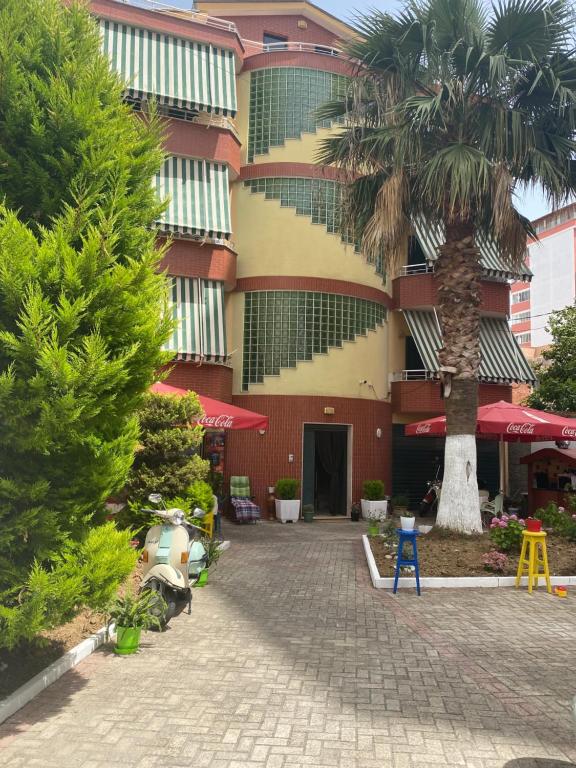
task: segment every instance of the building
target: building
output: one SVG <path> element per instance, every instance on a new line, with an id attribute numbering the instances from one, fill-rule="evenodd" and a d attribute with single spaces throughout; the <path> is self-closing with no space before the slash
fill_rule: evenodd
<path id="1" fill-rule="evenodd" d="M 127 96 L 138 112 L 154 97 L 165 117 L 167 159 L 156 183 L 160 195 L 170 194 L 171 203 L 159 226 L 160 235 L 174 237 L 164 263 L 173 280 L 172 301 L 178 328 L 169 346 L 176 360 L 168 382 L 269 415 L 271 428 L 265 433 L 231 432 L 219 437 L 219 449 L 225 440 L 225 474 L 249 475 L 253 492 L 263 506 L 268 488 L 285 475 L 301 479 L 303 503 L 313 503 L 318 514 L 347 514 L 352 501 L 359 500 L 364 479 L 383 478 L 388 492 L 408 492 L 417 499 L 441 449 L 433 440 L 403 437 L 403 423 L 442 412 L 435 355 L 441 341 L 434 309 L 436 298 L 433 264 L 441 235 L 416 226 L 406 248 L 400 274 L 386 275 L 381 263 L 369 264 L 353 245 L 339 235 L 341 180 L 337 170 L 315 164 L 317 144 L 336 127 L 318 122 L 313 110 L 342 92 L 351 71 L 341 52 L 342 41 L 351 35 L 350 27 L 305 0 L 225 0 L 197 3 L 197 11 L 153 10 L 114 0 L 93 0 L 91 7 L 102 28 L 103 46 L 113 65 L 127 80 Z M 483 243 L 482 403 L 511 398 L 511 384 L 533 378 L 507 324 L 510 280 L 531 278 L 528 269 L 518 276 L 504 269 L 494 248 Z M 484 445 L 481 450 L 487 473 L 497 474 L 496 447 Z M 393 460 L 395 487 L 391 487 Z"/>
<path id="2" fill-rule="evenodd" d="M 530 283 L 516 282 L 512 285 L 511 298 L 511 327 L 516 338 L 530 359 L 537 355 L 539 350 L 552 342 L 551 335 L 546 329 L 549 317 L 552 312 L 573 304 L 576 297 L 576 204 L 571 204 L 543 216 L 533 222 L 539 241 L 529 241 L 528 246 L 528 262 L 535 278 Z"/>

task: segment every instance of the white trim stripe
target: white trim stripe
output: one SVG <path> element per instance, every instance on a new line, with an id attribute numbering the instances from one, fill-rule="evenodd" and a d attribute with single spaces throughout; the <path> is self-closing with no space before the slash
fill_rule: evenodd
<path id="1" fill-rule="evenodd" d="M 103 50 L 110 60 L 112 67 L 127 81 L 129 97 L 140 99 L 153 97 L 163 104 L 194 112 L 205 111 L 234 116 L 237 108 L 235 58 L 232 51 L 197 42 L 123 24 L 102 18 L 100 25 Z"/>

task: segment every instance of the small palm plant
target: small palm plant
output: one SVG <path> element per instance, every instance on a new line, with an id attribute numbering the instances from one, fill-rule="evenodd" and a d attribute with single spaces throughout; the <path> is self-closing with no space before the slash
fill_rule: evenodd
<path id="1" fill-rule="evenodd" d="M 344 128 L 322 143 L 318 162 L 340 166 L 346 180 L 342 225 L 348 237 L 361 242 L 364 255 L 371 261 L 384 257 L 392 268 L 407 240 L 411 222 L 438 231 L 446 242 L 439 249 L 435 270 L 443 348 L 439 350 L 439 373 L 443 377 L 447 426 L 443 484 L 437 523 L 467 533 L 482 531 L 477 489 L 475 440 L 480 350 L 481 269 L 478 243 L 489 238 L 512 270 L 520 266 L 525 253 L 527 235 L 535 235 L 530 222 L 515 209 L 514 198 L 518 183 L 540 187 L 553 203 L 561 203 L 576 190 L 575 132 L 576 118 L 576 62 L 572 32 L 574 20 L 571 5 L 564 0 L 500 0 L 489 12 L 482 0 L 407 0 L 399 14 L 372 12 L 358 21 L 358 34 L 347 50 L 357 69 L 345 99 L 325 105 L 317 116 L 322 119 L 345 119 Z"/>
<path id="2" fill-rule="evenodd" d="M 113 622 L 116 626 L 116 645 L 115 652 L 124 655 L 136 652 L 139 646 L 141 631 L 151 629 L 162 629 L 162 617 L 166 610 L 166 605 L 162 597 L 156 591 L 144 591 L 136 595 L 128 591 L 124 596 L 118 596 L 108 609 L 108 629 Z"/>

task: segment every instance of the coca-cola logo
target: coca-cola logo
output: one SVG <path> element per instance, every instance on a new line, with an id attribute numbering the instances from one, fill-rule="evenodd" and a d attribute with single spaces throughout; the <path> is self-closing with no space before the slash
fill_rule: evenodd
<path id="1" fill-rule="evenodd" d="M 218 428 L 233 428 L 234 418 L 235 417 L 224 414 L 221 415 L 209 417 L 208 416 L 200 419 L 198 423 L 202 425 L 207 427 Z"/>
<path id="2" fill-rule="evenodd" d="M 416 434 L 425 434 L 430 432 L 431 430 L 431 425 L 429 424 L 422 424 L 417 426 L 416 430 Z"/>
<path id="3" fill-rule="evenodd" d="M 534 434 L 535 425 L 528 423 L 521 423 L 523 424 L 515 423 L 511 423 L 507 425 L 506 432 L 512 434 Z"/>
<path id="4" fill-rule="evenodd" d="M 576 438 L 576 428 L 574 427 L 564 427 L 562 430 L 562 436 L 573 438 Z"/>

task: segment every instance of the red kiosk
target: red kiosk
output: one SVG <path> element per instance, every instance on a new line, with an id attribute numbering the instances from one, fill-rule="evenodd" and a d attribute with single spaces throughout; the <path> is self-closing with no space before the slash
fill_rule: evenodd
<path id="1" fill-rule="evenodd" d="M 553 502 L 559 506 L 567 506 L 568 501 L 567 494 L 576 494 L 576 450 L 561 449 L 552 447 L 539 450 L 520 459 L 520 463 L 528 465 L 528 503 L 530 516 L 534 514 L 538 508 L 546 507 L 548 503 Z"/>

